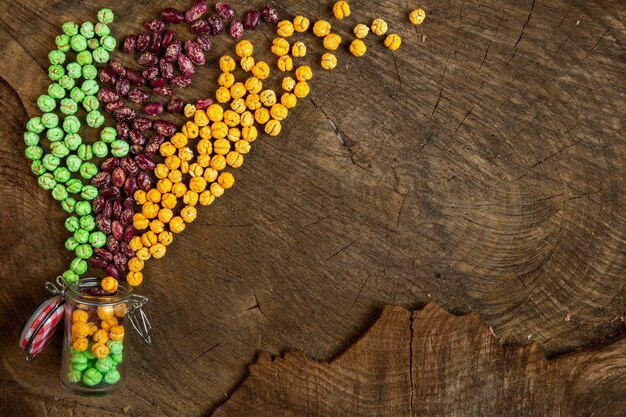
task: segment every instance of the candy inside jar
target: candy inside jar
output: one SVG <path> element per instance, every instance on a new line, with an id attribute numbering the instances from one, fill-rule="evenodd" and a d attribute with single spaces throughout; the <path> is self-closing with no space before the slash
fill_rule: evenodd
<path id="1" fill-rule="evenodd" d="M 66 290 L 65 327 L 61 376 L 63 385 L 75 394 L 90 396 L 101 396 L 108 395 L 122 388 L 125 382 L 129 345 L 128 341 L 130 328 L 135 328 L 149 343 L 149 323 L 140 309 L 148 300 L 133 293 L 133 288 L 123 283 L 119 283 L 117 290 L 114 294 L 107 293 L 100 288 L 100 281 L 89 277 L 69 285 Z M 137 313 L 142 325 L 137 324 Z"/>

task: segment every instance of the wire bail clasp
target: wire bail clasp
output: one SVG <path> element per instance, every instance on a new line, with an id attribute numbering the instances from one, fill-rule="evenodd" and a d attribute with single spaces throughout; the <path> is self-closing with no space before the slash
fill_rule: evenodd
<path id="1" fill-rule="evenodd" d="M 55 281 L 56 281 L 56 286 L 55 283 L 49 282 L 45 283 L 45 287 L 47 291 L 54 295 L 58 295 L 64 297 L 66 291 L 67 283 L 63 277 L 62 276 L 58 276 Z"/>
<path id="2" fill-rule="evenodd" d="M 146 344 L 151 345 L 152 340 L 150 334 L 152 327 L 143 309 L 143 307 L 150 301 L 146 297 L 138 295 L 133 295 L 131 298 L 132 302 L 128 312 L 128 317 L 133 327 Z"/>

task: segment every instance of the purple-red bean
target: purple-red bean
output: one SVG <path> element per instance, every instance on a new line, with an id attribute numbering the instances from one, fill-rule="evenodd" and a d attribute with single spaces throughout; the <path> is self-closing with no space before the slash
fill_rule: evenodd
<path id="1" fill-rule="evenodd" d="M 130 89 L 130 82 L 127 77 L 122 76 L 120 77 L 119 77 L 115 85 L 116 91 L 119 95 L 123 96 L 127 95 Z"/>
<path id="2" fill-rule="evenodd" d="M 105 248 L 97 248 L 93 251 L 96 256 L 97 256 L 110 262 L 113 260 L 113 255 L 110 251 Z"/>
<path id="3" fill-rule="evenodd" d="M 110 67 L 105 67 L 99 70 L 99 80 L 103 83 L 111 85 L 115 84 L 117 77 L 117 76 L 114 70 Z"/>
<path id="4" fill-rule="evenodd" d="M 166 61 L 170 62 L 174 62 L 177 61 L 178 57 L 180 54 L 182 50 L 182 43 L 179 39 L 174 39 L 166 49 L 164 55 L 163 53 L 163 57 Z"/>
<path id="5" fill-rule="evenodd" d="M 143 145 L 147 142 L 144 136 L 141 131 L 134 129 L 132 131 L 131 129 L 129 136 L 132 143 L 132 144 L 137 145 Z"/>
<path id="6" fill-rule="evenodd" d="M 110 103 L 119 100 L 119 95 L 109 87 L 104 87 L 100 89 L 99 90 L 97 94 L 97 98 L 101 101 L 105 103 Z"/>
<path id="7" fill-rule="evenodd" d="M 243 36 L 244 30 L 243 24 L 238 20 L 237 19 L 233 19 L 230 26 L 230 34 L 233 39 L 238 40 Z"/>
<path id="8" fill-rule="evenodd" d="M 182 99 L 177 97 L 173 97 L 167 105 L 167 112 L 172 114 L 176 114 L 181 112 L 184 106 L 184 103 Z"/>
<path id="9" fill-rule="evenodd" d="M 114 201 L 113 206 L 113 219 L 119 219 L 123 210 L 123 205 L 121 200 L 119 199 L 118 199 Z"/>
<path id="10" fill-rule="evenodd" d="M 142 72 L 143 77 L 151 81 L 159 77 L 159 71 L 158 66 L 154 65 L 147 68 Z"/>
<path id="11" fill-rule="evenodd" d="M 127 71 L 127 75 L 126 75 L 130 82 L 138 86 L 144 86 L 146 85 L 146 81 L 145 79 L 140 72 L 134 69 L 128 68 Z"/>
<path id="12" fill-rule="evenodd" d="M 198 35 L 203 35 L 210 34 L 211 32 L 211 27 L 209 23 L 207 21 L 203 20 L 197 20 L 190 26 L 190 30 L 193 34 Z"/>
<path id="13" fill-rule="evenodd" d="M 137 39 L 137 51 L 141 53 L 147 52 L 150 49 L 151 45 L 151 37 L 150 33 L 146 32 L 143 32 Z"/>
<path id="14" fill-rule="evenodd" d="M 111 233 L 111 223 L 110 218 L 106 217 L 104 214 L 99 214 L 98 216 L 97 214 L 95 221 L 96 225 L 100 231 L 101 231 L 106 235 L 110 235 Z"/>
<path id="15" fill-rule="evenodd" d="M 206 13 L 209 7 L 202 1 L 200 1 L 190 8 L 185 15 L 185 21 L 189 23 L 196 21 Z"/>
<path id="16" fill-rule="evenodd" d="M 118 137 L 125 140 L 129 137 L 130 128 L 128 124 L 124 122 L 120 122 L 116 125 L 116 129 Z"/>
<path id="17" fill-rule="evenodd" d="M 105 104 L 105 111 L 110 114 L 111 113 L 115 112 L 116 110 L 120 109 L 125 106 L 121 100 L 118 100 L 113 102 Z"/>
<path id="18" fill-rule="evenodd" d="M 123 45 L 123 51 L 127 54 L 131 54 L 135 52 L 137 48 L 137 36 L 131 35 L 127 37 L 126 38 Z"/>
<path id="19" fill-rule="evenodd" d="M 202 99 L 197 101 L 196 104 L 196 108 L 199 110 L 205 110 L 214 102 L 213 99 L 209 98 L 205 98 L 207 99 Z"/>
<path id="20" fill-rule="evenodd" d="M 144 104 L 149 98 L 149 94 L 140 89 L 136 88 L 134 88 L 129 91 L 128 96 L 128 100 L 134 103 Z"/>
<path id="21" fill-rule="evenodd" d="M 164 58 L 161 58 L 159 64 L 161 76 L 166 80 L 171 80 L 174 76 L 174 68 L 173 63 Z"/>
<path id="22" fill-rule="evenodd" d="M 120 161 L 118 158 L 114 157 L 109 157 L 102 162 L 101 166 L 101 170 L 107 172 L 111 172 L 120 165 Z"/>
<path id="23" fill-rule="evenodd" d="M 159 77 L 152 80 L 150 80 L 150 87 L 154 89 L 157 88 L 161 88 L 165 86 L 166 82 L 165 78 Z"/>
<path id="24" fill-rule="evenodd" d="M 113 264 L 109 264 L 106 268 L 106 273 L 107 275 L 117 279 L 119 278 L 119 270 Z"/>
<path id="25" fill-rule="evenodd" d="M 173 8 L 164 8 L 161 13 L 161 17 L 163 21 L 169 24 L 179 24 L 184 21 L 185 17 L 183 13 Z"/>
<path id="26" fill-rule="evenodd" d="M 173 77 L 170 83 L 173 87 L 185 88 L 190 86 L 192 82 L 192 81 L 191 77 L 185 76 L 177 76 Z"/>
<path id="27" fill-rule="evenodd" d="M 92 202 L 92 209 L 93 213 L 97 214 L 101 213 L 104 207 L 105 201 L 104 197 L 100 196 L 97 196 Z"/>
<path id="28" fill-rule="evenodd" d="M 139 168 L 138 167 L 132 158 L 126 156 L 120 159 L 120 166 L 128 176 L 135 177 L 137 176 L 139 172 Z"/>
<path id="29" fill-rule="evenodd" d="M 278 23 L 279 17 L 277 10 L 272 6 L 272 5 L 268 4 L 263 7 L 262 12 L 262 16 L 264 21 L 271 23 Z"/>
<path id="30" fill-rule="evenodd" d="M 129 177 L 128 176 L 124 185 L 124 193 L 129 196 L 132 196 L 138 190 L 138 186 L 137 181 L 135 177 Z"/>
<path id="31" fill-rule="evenodd" d="M 197 65 L 202 66 L 206 64 L 206 58 L 200 47 L 198 43 L 192 40 L 187 40 L 184 45 L 185 52 L 193 64 Z"/>
<path id="32" fill-rule="evenodd" d="M 122 168 L 120 167 L 116 167 L 111 174 L 110 178 L 111 184 L 115 187 L 121 187 L 123 186 L 126 179 L 126 174 Z"/>
<path id="33" fill-rule="evenodd" d="M 220 2 L 215 5 L 215 10 L 218 15 L 223 19 L 227 21 L 233 18 L 234 14 L 234 11 L 231 6 L 226 3 L 225 3 Z"/>
<path id="34" fill-rule="evenodd" d="M 169 87 L 158 87 L 153 89 L 153 93 L 157 95 L 164 96 L 172 96 L 173 94 L 173 90 Z"/>
<path id="35" fill-rule="evenodd" d="M 126 74 L 126 70 L 120 62 L 116 60 L 111 60 L 109 66 L 110 64 L 111 69 L 119 76 L 125 76 Z"/>
<path id="36" fill-rule="evenodd" d="M 212 43 L 208 37 L 203 35 L 196 37 L 196 42 L 198 43 L 200 47 L 203 51 L 210 52 L 212 48 Z"/>
<path id="37" fill-rule="evenodd" d="M 144 154 L 139 154 L 134 159 L 136 163 L 139 167 L 145 171 L 153 171 L 156 165 L 154 161 L 151 158 Z"/>
<path id="38" fill-rule="evenodd" d="M 103 170 L 95 175 L 91 180 L 91 183 L 94 187 L 101 188 L 110 184 L 111 180 L 111 174 L 108 172 Z"/>
<path id="39" fill-rule="evenodd" d="M 165 29 L 165 24 L 162 20 L 155 19 L 144 24 L 145 29 L 152 32 L 163 32 Z"/>
<path id="40" fill-rule="evenodd" d="M 136 118 L 136 111 L 128 107 L 124 107 L 124 108 L 119 109 L 114 112 L 114 117 L 115 117 L 117 121 L 130 122 Z"/>
<path id="41" fill-rule="evenodd" d="M 171 122 L 163 120 L 158 120 L 153 123 L 153 128 L 157 133 L 166 137 L 172 137 L 176 132 L 176 125 Z"/>
<path id="42" fill-rule="evenodd" d="M 138 118 L 133 121 L 133 129 L 135 129 L 142 132 L 151 129 L 153 123 L 151 119 L 145 118 Z"/>
<path id="43" fill-rule="evenodd" d="M 144 113 L 148 115 L 153 116 L 161 114 L 164 110 L 164 107 L 162 103 L 158 102 L 151 102 L 146 104 L 145 104 L 143 109 Z"/>
<path id="44" fill-rule="evenodd" d="M 191 77 L 195 74 L 195 68 L 193 63 L 190 58 L 186 55 L 184 54 L 180 54 L 178 58 L 178 66 L 181 72 L 184 76 Z"/>
<path id="45" fill-rule="evenodd" d="M 245 15 L 243 23 L 244 28 L 248 30 L 252 30 L 256 29 L 260 21 L 261 17 L 261 13 L 257 10 L 249 10 Z"/>
<path id="46" fill-rule="evenodd" d="M 211 28 L 211 34 L 216 35 L 221 34 L 223 30 L 223 23 L 221 19 L 218 15 L 212 15 L 207 20 Z"/>
<path id="47" fill-rule="evenodd" d="M 149 174 L 144 171 L 142 171 L 138 174 L 137 179 L 139 187 L 139 188 L 145 192 L 149 192 L 152 187 L 152 181 Z"/>
<path id="48" fill-rule="evenodd" d="M 174 40 L 175 36 L 174 32 L 168 30 L 163 34 L 161 42 L 161 48 L 165 48 Z"/>
<path id="49" fill-rule="evenodd" d="M 146 67 L 152 66 L 157 64 L 158 62 L 158 58 L 155 53 L 149 52 L 145 52 L 140 55 L 140 56 L 137 61 L 139 65 Z"/>
<path id="50" fill-rule="evenodd" d="M 88 264 L 93 267 L 97 268 L 102 269 L 106 268 L 108 264 L 108 261 L 102 258 L 98 257 L 93 257 L 88 259 Z"/>

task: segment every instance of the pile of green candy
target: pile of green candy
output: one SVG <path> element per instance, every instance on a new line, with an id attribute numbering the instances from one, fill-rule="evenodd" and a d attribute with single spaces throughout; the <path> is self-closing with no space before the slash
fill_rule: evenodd
<path id="1" fill-rule="evenodd" d="M 110 353 L 107 357 L 100 359 L 96 358 L 89 349 L 83 352 L 78 352 L 72 348 L 70 351 L 70 369 L 68 375 L 68 382 L 75 384 L 82 382 L 87 386 L 91 387 L 103 382 L 110 385 L 117 383 L 120 379 L 120 373 L 116 368 L 123 360 L 123 342 L 110 340 L 106 344 L 109 349 Z"/>

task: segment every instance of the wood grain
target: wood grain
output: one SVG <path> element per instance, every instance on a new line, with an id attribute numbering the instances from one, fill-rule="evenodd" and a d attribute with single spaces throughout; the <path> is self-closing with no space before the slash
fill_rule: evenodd
<path id="1" fill-rule="evenodd" d="M 427 22 L 415 29 L 406 22 L 407 11 L 418 3 L 395 0 L 383 2 L 353 1 L 353 18 L 334 27 L 348 40 L 350 25 L 382 15 L 403 38 L 403 47 L 393 55 L 374 38 L 368 39 L 369 53 L 359 61 L 342 48 L 338 54 L 340 65 L 332 74 L 316 70 L 311 99 L 301 101 L 285 124 L 281 138 L 260 140 L 238 174 L 236 187 L 217 204 L 200 212 L 199 218 L 171 248 L 166 259 L 148 264 L 143 292 L 152 302 L 148 312 L 155 327 L 154 347 L 135 345 L 131 355 L 133 373 L 125 390 L 112 400 L 79 399 L 64 394 L 58 382 L 60 343 L 58 339 L 33 364 L 25 364 L 16 343 L 22 322 L 45 295 L 42 284 L 64 270 L 70 259 L 64 248 L 63 213 L 37 185 L 24 158 L 21 132 L 28 116 L 36 114 L 35 98 L 46 88 L 46 55 L 62 21 L 93 19 L 101 1 L 0 2 L 0 110 L 0 168 L 1 254 L 0 326 L 6 331 L 0 342 L 0 398 L 13 415 L 69 415 L 113 415 L 129 404 L 131 415 L 204 415 L 225 401 L 246 376 L 246 366 L 262 351 L 274 356 L 293 348 L 318 361 L 334 357 L 365 331 L 387 303 L 411 310 L 433 300 L 448 312 L 481 314 L 503 346 L 537 343 L 549 357 L 601 345 L 624 330 L 626 258 L 625 136 L 626 108 L 625 5 L 618 0 L 572 1 L 451 0 L 418 2 L 428 12 Z M 156 15 L 155 2 L 111 0 L 107 5 L 118 13 L 113 30 L 118 39 L 138 31 L 141 22 Z M 224 37 L 186 97 L 194 100 L 215 90 L 216 58 L 234 46 Z M 330 2 L 284 0 L 278 5 L 283 16 L 329 17 Z M 252 37 L 259 51 L 273 33 L 265 26 Z M 320 43 L 307 37 L 313 68 L 322 51 Z M 182 8 L 192 2 L 179 0 L 167 4 Z M 379 387 L 374 399 L 393 394 Z M 587 385 L 600 398 L 608 394 Z M 240 11 L 250 5 L 233 2 Z"/>

